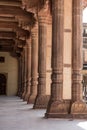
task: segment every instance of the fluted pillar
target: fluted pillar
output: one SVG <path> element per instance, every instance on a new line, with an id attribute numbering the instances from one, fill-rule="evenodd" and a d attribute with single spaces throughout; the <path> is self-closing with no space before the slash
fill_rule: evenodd
<path id="1" fill-rule="evenodd" d="M 38 84 L 37 95 L 34 105 L 35 110 L 37 108 L 46 108 L 48 103 L 49 98 L 50 97 L 46 95 L 46 53 L 47 37 L 47 25 L 50 20 L 49 19 L 49 15 L 48 8 L 46 8 L 44 7 L 38 14 L 38 26 L 39 30 L 38 34 L 39 32 L 38 36 L 39 40 L 38 51 L 39 52 L 38 55 Z M 45 10 L 46 9 L 48 10 Z"/>
<path id="2" fill-rule="evenodd" d="M 31 90 L 30 95 L 28 101 L 28 103 L 34 103 L 37 93 L 37 85 L 38 71 L 38 23 L 36 23 L 36 24 L 31 31 Z"/>
<path id="3" fill-rule="evenodd" d="M 79 118 L 84 118 L 86 117 L 87 119 L 87 111 L 86 104 L 82 101 L 83 99 L 82 92 L 83 94 L 82 89 L 82 74 L 81 76 L 82 64 L 83 64 L 82 61 L 82 42 L 83 44 L 82 37 L 82 0 L 73 0 L 73 4 L 72 17 L 72 23 L 73 27 L 72 32 L 72 99 L 71 114 L 73 114 L 74 117 Z"/>
<path id="4" fill-rule="evenodd" d="M 51 92 L 51 96 L 50 101 L 49 101 L 47 110 L 46 117 L 56 117 L 65 116 L 66 113 L 67 115 L 67 109 L 66 105 L 63 100 L 63 55 L 64 39 L 64 0 L 52 0 L 52 77 Z"/>
<path id="5" fill-rule="evenodd" d="M 24 100 L 28 102 L 28 99 L 30 95 L 31 81 L 31 38 L 26 40 L 27 48 L 27 85 L 25 99 Z"/>

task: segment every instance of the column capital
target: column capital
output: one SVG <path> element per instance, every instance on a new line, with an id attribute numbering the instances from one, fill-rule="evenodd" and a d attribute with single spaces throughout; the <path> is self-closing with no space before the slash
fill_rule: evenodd
<path id="1" fill-rule="evenodd" d="M 46 1 L 43 7 L 38 13 L 38 18 L 39 24 L 51 24 L 52 22 L 52 18 L 50 10 L 50 6 L 49 1 Z"/>
<path id="2" fill-rule="evenodd" d="M 32 39 L 37 38 L 38 38 L 38 23 L 37 21 L 35 25 L 31 30 L 31 37 Z"/>
<path id="3" fill-rule="evenodd" d="M 31 42 L 31 37 L 26 39 L 26 43 L 28 46 Z"/>

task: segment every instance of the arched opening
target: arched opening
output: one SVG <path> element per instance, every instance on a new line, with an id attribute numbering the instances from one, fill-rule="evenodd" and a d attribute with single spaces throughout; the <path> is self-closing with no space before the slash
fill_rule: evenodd
<path id="1" fill-rule="evenodd" d="M 7 80 L 5 75 L 4 74 L 0 74 L 0 95 L 6 95 L 6 84 Z"/>

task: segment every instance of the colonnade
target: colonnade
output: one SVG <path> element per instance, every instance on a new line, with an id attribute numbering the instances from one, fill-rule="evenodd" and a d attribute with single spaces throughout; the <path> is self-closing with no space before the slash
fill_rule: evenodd
<path id="1" fill-rule="evenodd" d="M 29 39 L 26 40 L 27 56 L 25 52 L 19 59 L 19 84 L 18 95 L 23 98 L 23 100 L 27 101 L 27 103 L 34 103 L 33 109 L 41 108 L 47 108 L 46 114 L 44 115 L 48 118 L 53 117 L 63 117 L 67 118 L 68 117 L 83 118 L 87 118 L 87 110 L 86 105 L 83 101 L 82 94 L 82 77 L 81 73 L 82 67 L 82 19 L 82 1 L 80 0 L 72 0 L 72 77 L 71 98 L 67 103 L 67 101 L 63 99 L 63 70 L 64 62 L 63 64 L 64 52 L 64 0 L 52 0 L 52 10 L 50 10 L 50 5 L 48 1 L 47 0 L 44 6 L 38 13 L 38 17 L 37 21 L 35 25 L 31 30 L 31 34 Z M 49 24 L 52 25 L 52 51 L 51 56 L 52 54 L 51 61 L 51 65 L 52 69 L 51 80 L 52 81 L 50 90 L 51 90 L 50 96 L 46 94 L 46 56 L 47 34 L 47 29 Z M 25 63 L 23 59 L 25 59 Z"/>

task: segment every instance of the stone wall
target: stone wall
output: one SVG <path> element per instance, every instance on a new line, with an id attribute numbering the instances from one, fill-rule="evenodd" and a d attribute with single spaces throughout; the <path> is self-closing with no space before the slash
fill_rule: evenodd
<path id="1" fill-rule="evenodd" d="M 66 99 L 71 99 L 71 59 L 72 59 L 71 55 L 72 51 L 71 52 L 72 46 L 72 0 L 64 0 L 64 66 L 63 70 L 64 68 L 63 75 L 64 73 L 63 77 L 64 81 L 63 79 L 63 98 Z"/>
<path id="2" fill-rule="evenodd" d="M 7 96 L 11 96 L 16 95 L 17 91 L 17 89 L 18 85 L 17 87 L 18 82 L 17 84 L 18 80 L 18 66 L 17 59 L 9 55 L 11 54 L 7 52 L 0 52 L 0 56 L 6 57 L 5 58 L 5 62 L 4 63 L 0 63 L 0 73 L 2 73 L 6 75 L 7 79 L 6 94 Z"/>

